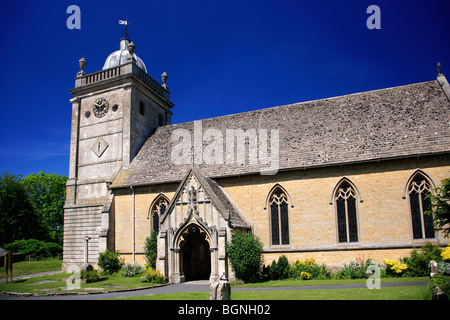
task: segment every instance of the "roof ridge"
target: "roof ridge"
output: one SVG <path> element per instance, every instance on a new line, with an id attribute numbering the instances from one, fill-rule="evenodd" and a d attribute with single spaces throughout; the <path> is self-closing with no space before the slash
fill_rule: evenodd
<path id="1" fill-rule="evenodd" d="M 444 74 L 439 74 L 437 78 L 437 82 L 438 82 L 441 88 L 447 97 L 450 103 L 450 86 Z"/>
<path id="2" fill-rule="evenodd" d="M 292 103 L 291 104 L 279 105 L 251 110 L 240 112 L 222 115 L 214 117 L 199 119 L 183 122 L 168 125 L 164 126 L 167 127 L 193 123 L 196 121 L 200 121 L 216 119 L 225 117 L 229 117 L 239 115 L 243 115 L 247 113 L 254 113 L 266 111 L 276 108 L 286 107 L 305 104 L 312 103 L 320 101 L 326 101 L 346 97 L 371 93 L 380 92 L 389 90 L 398 89 L 405 87 L 420 85 L 434 82 L 437 80 L 431 80 L 415 83 L 411 83 L 409 84 L 377 89 L 366 91 L 353 93 L 330 97 L 304 101 Z"/>

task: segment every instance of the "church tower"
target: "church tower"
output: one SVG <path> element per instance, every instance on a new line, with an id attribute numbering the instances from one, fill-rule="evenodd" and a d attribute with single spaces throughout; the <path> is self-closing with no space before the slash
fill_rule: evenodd
<path id="1" fill-rule="evenodd" d="M 170 101 L 170 93 L 166 85 L 167 73 L 162 74 L 162 85 L 149 76 L 144 62 L 135 54 L 135 45 L 128 38 L 120 39 L 120 48 L 108 56 L 101 71 L 85 74 L 86 59 L 82 58 L 79 62 L 81 71 L 77 73 L 75 80 L 75 88 L 70 90 L 74 97 L 70 100 L 72 105 L 71 135 L 69 180 L 68 178 L 64 219 L 64 268 L 69 265 L 96 264 L 98 257 L 98 253 L 108 249 L 114 250 L 113 227 L 113 197 L 108 186 L 122 168 L 127 168 L 150 134 L 159 126 L 171 124 L 171 109 L 174 105 Z"/>

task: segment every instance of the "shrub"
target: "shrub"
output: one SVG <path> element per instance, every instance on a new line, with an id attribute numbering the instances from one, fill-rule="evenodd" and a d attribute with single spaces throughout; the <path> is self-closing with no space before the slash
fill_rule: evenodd
<path id="1" fill-rule="evenodd" d="M 287 257 L 283 255 L 278 258 L 278 262 L 273 261 L 270 267 L 269 271 L 269 275 L 271 280 L 276 280 L 289 278 L 291 269 Z"/>
<path id="2" fill-rule="evenodd" d="M 270 265 L 263 265 L 260 278 L 260 282 L 261 280 L 262 282 L 270 280 L 270 273 L 269 275 L 270 269 Z"/>
<path id="3" fill-rule="evenodd" d="M 288 260 L 286 256 L 284 255 L 280 256 L 277 263 L 280 277 L 280 279 L 286 279 L 289 277 L 290 273 L 290 265 Z"/>
<path id="4" fill-rule="evenodd" d="M 386 259 L 382 261 L 386 264 L 385 265 L 386 274 L 390 276 L 400 276 L 404 275 L 408 267 L 405 263 L 399 263 L 392 259 Z"/>
<path id="5" fill-rule="evenodd" d="M 157 250 L 157 240 L 158 232 L 152 230 L 151 236 L 146 238 L 145 241 L 144 249 L 145 257 L 146 261 L 151 268 L 156 268 Z"/>
<path id="6" fill-rule="evenodd" d="M 437 299 L 437 288 L 435 287 L 439 286 L 444 292 L 447 296 L 447 300 L 450 293 L 450 285 L 446 280 L 444 276 L 440 274 L 436 274 L 431 277 L 429 284 L 429 288 L 432 301 L 433 300 Z"/>
<path id="7" fill-rule="evenodd" d="M 427 242 L 421 249 L 422 253 L 426 255 L 430 260 L 441 261 L 442 259 L 442 250 L 439 245 L 434 245 L 430 242 Z"/>
<path id="8" fill-rule="evenodd" d="M 34 254 L 40 257 L 53 257 L 58 255 L 63 249 L 61 245 L 55 243 L 49 242 L 40 241 L 35 239 L 23 239 L 21 240 L 17 240 L 12 243 L 6 245 L 4 249 L 10 252 L 20 253 L 27 256 L 27 255 Z"/>
<path id="9" fill-rule="evenodd" d="M 420 252 L 418 249 L 413 249 L 411 252 L 410 257 L 406 257 L 400 260 L 408 266 L 406 274 L 408 276 L 416 277 L 425 276 L 429 275 L 430 270 L 429 265 L 430 260 L 434 260 L 438 262 L 442 260 L 441 252 L 442 252 L 438 245 L 434 245 L 428 242 L 426 245 L 420 248 Z"/>
<path id="10" fill-rule="evenodd" d="M 121 271 L 122 276 L 127 277 L 136 277 L 141 276 L 144 271 L 144 267 L 137 263 L 132 264 L 128 263 L 124 265 L 123 264 Z"/>
<path id="11" fill-rule="evenodd" d="M 143 282 L 147 282 L 159 284 L 162 284 L 166 282 L 164 276 L 157 270 L 152 269 L 148 269 L 144 271 L 143 274 L 140 279 L 142 283 Z"/>
<path id="12" fill-rule="evenodd" d="M 86 280 L 86 284 L 87 283 L 97 282 L 99 279 L 99 273 L 95 270 L 93 270 L 89 271 L 85 269 L 81 271 L 81 279 Z"/>
<path id="13" fill-rule="evenodd" d="M 342 268 L 336 275 L 339 280 L 339 278 L 348 279 L 361 279 L 368 278 L 369 274 L 367 272 L 368 267 L 374 265 L 376 265 L 369 259 L 365 260 L 361 258 L 360 258 L 355 261 L 350 260 L 349 264 L 344 263 Z"/>
<path id="14" fill-rule="evenodd" d="M 317 265 L 314 259 L 305 259 L 305 261 L 303 262 L 299 260 L 296 260 L 291 267 L 291 272 L 290 277 L 296 279 L 300 279 L 303 277 L 301 276 L 302 272 L 305 272 L 309 274 L 310 274 L 311 278 L 322 278 L 322 279 L 327 277 L 328 271 L 325 265 L 323 263 L 321 266 Z"/>
<path id="15" fill-rule="evenodd" d="M 271 280 L 275 280 L 279 279 L 279 274 L 277 266 L 277 263 L 274 259 L 269 267 L 268 265 L 268 273 L 269 277 Z"/>
<path id="16" fill-rule="evenodd" d="M 119 254 L 114 252 L 108 250 L 108 249 L 103 253 L 99 253 L 98 264 L 101 269 L 102 269 L 104 274 L 112 274 L 119 271 L 121 268 L 123 264 L 120 260 L 119 258 Z"/>
<path id="17" fill-rule="evenodd" d="M 229 258 L 233 270 L 234 270 L 236 278 L 242 280 L 246 283 L 259 281 L 262 262 L 262 250 L 263 246 L 259 238 L 250 232 L 243 232 L 239 230 L 235 230 L 232 235 L 231 242 L 226 242 L 226 252 Z"/>

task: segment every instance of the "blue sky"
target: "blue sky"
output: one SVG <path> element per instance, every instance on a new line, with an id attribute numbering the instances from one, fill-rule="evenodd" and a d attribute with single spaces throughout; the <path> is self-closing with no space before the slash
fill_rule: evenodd
<path id="1" fill-rule="evenodd" d="M 69 89 L 73 88 L 75 75 L 79 70 L 78 61 L 82 56 L 87 59 L 86 73 L 100 71 L 107 56 L 118 48 L 123 28 L 117 20 L 128 18 L 130 37 L 136 45 L 136 54 L 145 62 L 149 74 L 158 81 L 164 71 L 169 75 L 168 82 L 174 107 L 172 123 L 177 123 L 274 106 L 432 80 L 436 79 L 436 62 L 441 61 L 442 72 L 450 74 L 450 18 L 450 2 L 446 0 L 408 1 L 353 0 L 335 1 L 268 0 L 186 1 L 86 1 L 82 0 L 60 1 L 2 1 L 0 32 L 2 38 L 0 89 L 1 105 L 0 128 L 0 170 L 23 175 L 41 171 L 68 175 L 71 108 Z M 81 30 L 70 30 L 66 27 L 67 7 L 73 4 L 81 8 Z M 381 12 L 381 30 L 369 30 L 366 26 L 367 6 L 379 5 Z"/>

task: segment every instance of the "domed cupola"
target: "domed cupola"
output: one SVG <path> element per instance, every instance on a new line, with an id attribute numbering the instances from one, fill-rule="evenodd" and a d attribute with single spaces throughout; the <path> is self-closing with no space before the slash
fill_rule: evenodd
<path id="1" fill-rule="evenodd" d="M 120 40 L 120 49 L 110 54 L 106 60 L 104 65 L 103 70 L 115 67 L 125 64 L 130 56 L 131 53 L 135 61 L 136 65 L 147 73 L 146 67 L 144 63 L 134 52 L 135 47 L 134 43 L 128 39 L 124 38 Z"/>

